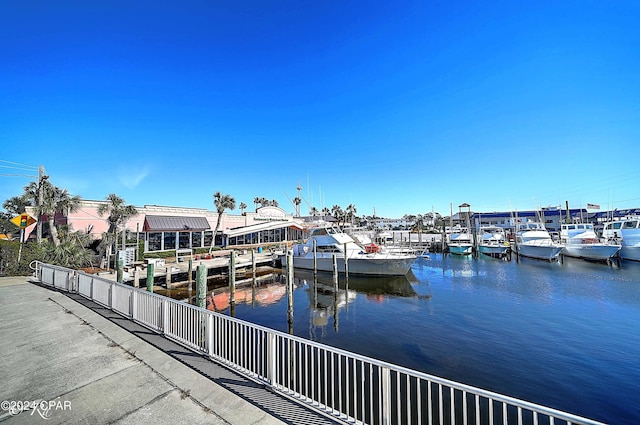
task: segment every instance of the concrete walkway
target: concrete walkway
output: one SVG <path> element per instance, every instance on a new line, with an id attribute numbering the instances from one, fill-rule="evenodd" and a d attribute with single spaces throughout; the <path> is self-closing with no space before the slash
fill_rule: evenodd
<path id="1" fill-rule="evenodd" d="M 332 424 L 336 422 L 265 388 L 115 313 L 77 295 L 57 292 L 30 282 L 24 277 L 0 278 L 0 422 L 12 423 L 161 424 Z M 19 412 L 17 401 L 31 401 L 37 408 Z"/>

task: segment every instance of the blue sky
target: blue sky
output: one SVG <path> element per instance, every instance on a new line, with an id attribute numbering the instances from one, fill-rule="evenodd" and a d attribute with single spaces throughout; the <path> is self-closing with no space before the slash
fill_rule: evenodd
<path id="1" fill-rule="evenodd" d="M 45 167 L 52 183 L 86 199 L 102 199 L 114 192 L 133 205 L 155 204 L 214 209 L 212 193 L 221 191 L 252 207 L 255 196 L 275 199 L 289 213 L 299 183 L 305 200 L 301 209 L 355 205 L 359 214 L 389 217 L 437 211 L 444 215 L 466 201 L 474 211 L 532 210 L 541 206 L 601 204 L 602 209 L 640 207 L 640 3 L 636 1 L 435 2 L 293 1 L 195 1 L 173 2 L 122 1 L 4 2 L 0 19 L 0 159 L 0 174 L 26 173 L 6 162 Z M 0 175 L 0 201 L 19 194 L 30 178 Z"/>

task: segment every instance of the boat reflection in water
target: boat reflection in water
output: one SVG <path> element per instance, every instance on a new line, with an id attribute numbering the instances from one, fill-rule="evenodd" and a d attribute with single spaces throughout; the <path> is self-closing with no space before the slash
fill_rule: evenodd
<path id="1" fill-rule="evenodd" d="M 332 273 L 318 272 L 315 277 L 312 271 L 296 270 L 294 280 L 294 284 L 299 287 L 304 287 L 310 302 L 310 323 L 315 328 L 325 328 L 328 324 L 329 318 L 333 317 L 334 330 L 338 332 L 338 312 L 344 308 L 348 312 L 349 305 L 355 301 L 358 294 L 363 294 L 370 300 L 381 302 L 387 297 L 413 297 L 430 299 L 431 295 L 419 295 L 414 289 L 409 279 L 413 276 L 412 272 L 404 276 L 372 276 L 354 275 L 347 278 L 341 275 L 339 279 L 335 279 Z"/>

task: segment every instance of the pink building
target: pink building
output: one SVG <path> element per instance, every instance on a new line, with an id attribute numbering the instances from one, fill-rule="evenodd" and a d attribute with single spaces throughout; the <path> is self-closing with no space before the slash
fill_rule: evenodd
<path id="1" fill-rule="evenodd" d="M 205 209 L 149 205 L 137 208 L 138 214 L 127 221 L 124 226 L 129 235 L 137 233 L 140 240 L 145 240 L 145 251 L 166 251 L 176 249 L 192 249 L 209 247 L 218 218 L 218 212 Z M 303 235 L 302 222 L 278 207 L 268 206 L 259 209 L 255 212 L 247 212 L 241 215 L 222 214 L 215 245 L 256 245 L 300 239 Z M 108 232 L 109 226 L 105 216 L 101 217 L 97 211 L 100 206 L 108 201 L 100 201 L 82 200 L 78 210 L 65 216 L 60 214 L 56 216 L 56 224 L 67 224 L 72 231 L 80 231 L 88 233 L 95 239 L 101 239 L 103 233 Z M 26 228 L 27 236 L 35 232 L 36 224 Z M 33 209 L 26 211 L 34 217 Z"/>

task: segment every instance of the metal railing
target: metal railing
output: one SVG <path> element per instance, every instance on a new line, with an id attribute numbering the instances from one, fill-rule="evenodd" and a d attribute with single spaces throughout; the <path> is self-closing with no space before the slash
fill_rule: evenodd
<path id="1" fill-rule="evenodd" d="M 532 425 L 577 424 L 596 425 L 600 422 L 416 371 L 321 344 L 240 320 L 83 272 L 35 262 L 35 275 L 42 284 L 79 294 L 119 313 L 193 350 L 207 355 L 212 359 L 284 395 L 344 423 L 389 425 L 430 424 L 504 424 Z"/>

